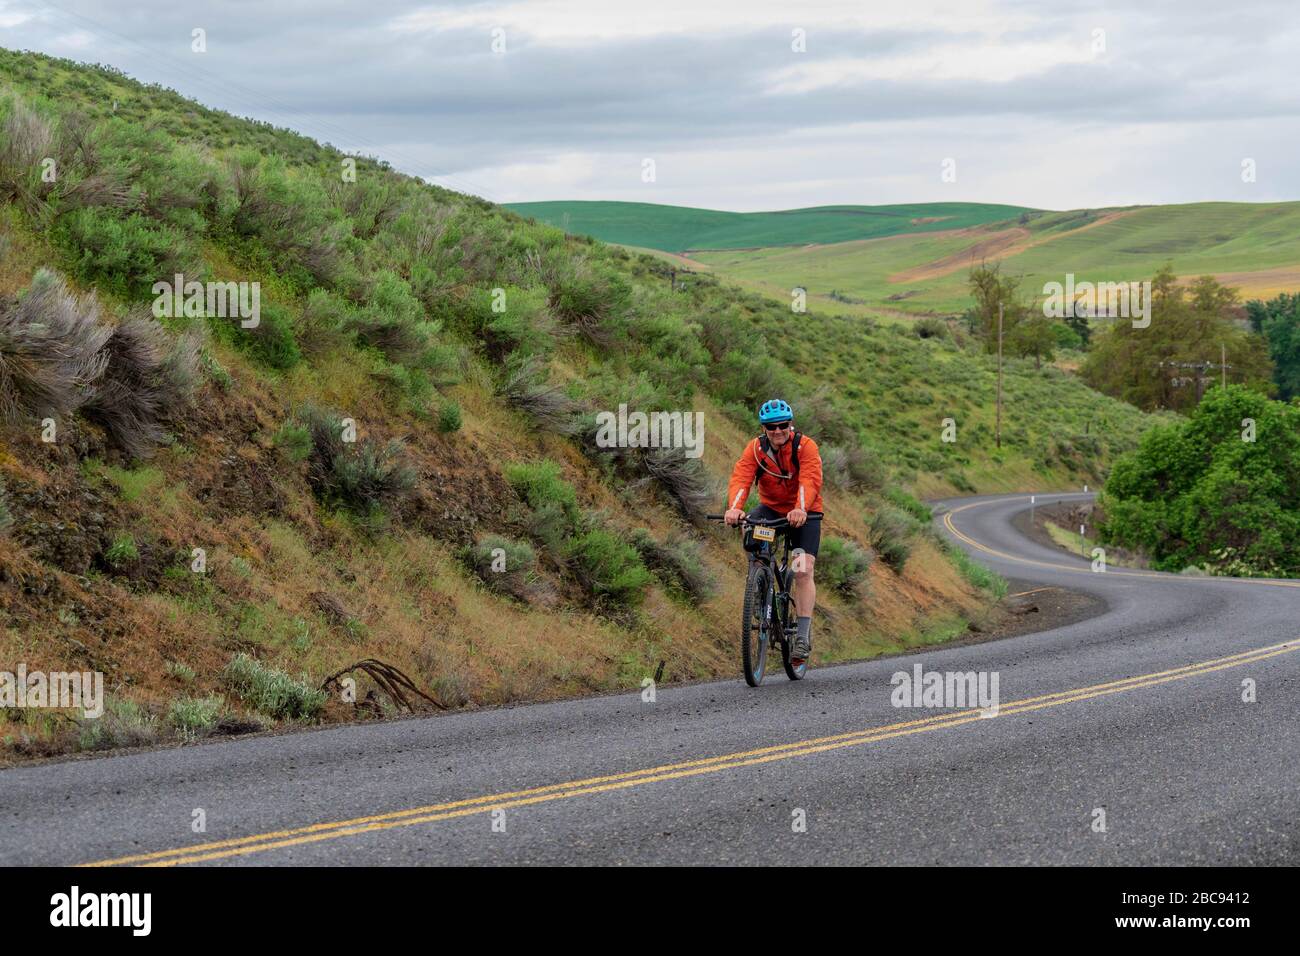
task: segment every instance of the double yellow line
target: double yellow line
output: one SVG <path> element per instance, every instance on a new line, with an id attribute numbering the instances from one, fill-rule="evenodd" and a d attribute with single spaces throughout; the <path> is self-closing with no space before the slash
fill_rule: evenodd
<path id="1" fill-rule="evenodd" d="M 951 711 L 931 717 L 735 753 L 522 790 L 494 794 L 380 814 L 263 833 L 250 836 L 98 861 L 87 866 L 141 865 L 160 866 L 209 862 L 362 834 L 567 799 L 757 765 L 866 744 L 897 737 L 953 727 L 985 719 L 980 711 Z M 1252 663 L 1300 649 L 1299 639 L 1172 669 L 1016 701 L 1002 706 L 991 718 L 1011 716 L 1170 682 Z"/>

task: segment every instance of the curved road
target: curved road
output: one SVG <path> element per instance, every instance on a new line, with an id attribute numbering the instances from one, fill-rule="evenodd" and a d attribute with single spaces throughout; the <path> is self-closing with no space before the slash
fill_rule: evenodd
<path id="1" fill-rule="evenodd" d="M 1098 595 L 1107 609 L 1098 617 L 1046 632 L 815 671 L 799 685 L 779 675 L 753 691 L 741 679 L 660 689 L 653 704 L 631 694 L 296 733 L 0 771 L 0 863 L 419 864 L 463 863 L 1271 864 L 1300 862 L 1300 732 L 1300 583 L 1195 578 L 1112 569 L 1096 574 L 1085 561 L 1026 540 L 1012 525 L 1028 495 L 951 500 L 937 507 L 939 529 L 1023 588 L 1062 587 Z M 919 664 L 925 672 L 997 673 L 1000 700 L 996 717 L 973 710 L 893 706 L 891 676 Z M 203 811 L 207 832 L 191 831 L 196 809 Z M 1039 503 L 1088 497 L 1044 494 Z"/>

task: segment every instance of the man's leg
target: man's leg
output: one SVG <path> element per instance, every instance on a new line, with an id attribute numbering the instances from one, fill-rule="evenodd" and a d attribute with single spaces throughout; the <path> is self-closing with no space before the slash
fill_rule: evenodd
<path id="1" fill-rule="evenodd" d="M 815 556 L 803 552 L 792 560 L 792 568 L 794 572 L 794 600 L 797 616 L 802 617 L 811 617 L 815 608 L 816 589 L 814 577 Z"/>
<path id="2" fill-rule="evenodd" d="M 794 601 L 797 619 L 797 630 L 791 654 L 792 658 L 805 661 L 811 654 L 811 617 L 814 609 L 816 592 L 813 571 L 815 556 L 802 552 L 793 557 L 791 564 L 794 575 Z"/>
<path id="3" fill-rule="evenodd" d="M 801 553 L 793 555 L 791 565 L 794 575 L 794 601 L 797 619 L 797 632 L 791 656 L 801 659 L 807 659 L 811 652 L 811 620 L 815 605 L 816 591 L 814 579 L 814 567 L 820 541 L 821 521 L 810 521 L 797 530 L 797 543 L 792 541 Z"/>

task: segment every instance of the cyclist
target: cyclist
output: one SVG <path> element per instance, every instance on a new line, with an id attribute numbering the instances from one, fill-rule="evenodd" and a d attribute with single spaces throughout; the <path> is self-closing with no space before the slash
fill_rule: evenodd
<path id="1" fill-rule="evenodd" d="M 766 519 L 786 518 L 789 524 L 797 626 L 797 634 L 791 653 L 791 663 L 796 667 L 806 661 L 811 652 L 811 619 L 815 603 L 814 565 L 820 542 L 821 521 L 807 519 L 822 516 L 822 465 L 816 442 L 794 430 L 792 408 L 783 399 L 772 399 L 762 404 L 758 416 L 765 432 L 747 444 L 735 466 L 730 480 L 725 518 L 727 524 L 735 526 L 745 514 L 741 508 L 756 478 L 760 503 L 749 516 Z"/>

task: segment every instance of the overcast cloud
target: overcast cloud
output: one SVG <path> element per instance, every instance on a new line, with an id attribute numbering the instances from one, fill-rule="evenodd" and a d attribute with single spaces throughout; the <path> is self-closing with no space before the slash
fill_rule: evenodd
<path id="1" fill-rule="evenodd" d="M 1292 0 L 1152 0 L 1131 4 L 1062 0 L 847 2 L 532 0 L 516 3 L 460 3 L 222 0 L 202 4 L 170 0 L 0 0 L 0 45 L 112 65 L 143 81 L 161 83 L 209 105 L 296 129 L 347 150 L 379 156 L 408 172 L 500 202 L 552 199 L 622 199 L 752 211 L 827 204 L 958 200 L 1002 202 L 1050 208 L 1211 200 L 1266 201 L 1300 199 L 1300 6 Z M 207 53 L 191 52 L 194 29 L 206 30 Z M 1256 182 L 1242 182 L 1242 160 L 1255 160 Z M 656 182 L 642 183 L 642 163 L 655 160 Z M 941 179 L 945 159 L 955 160 L 956 182 Z M 806 52 L 791 49 L 795 30 L 806 36 Z"/>

